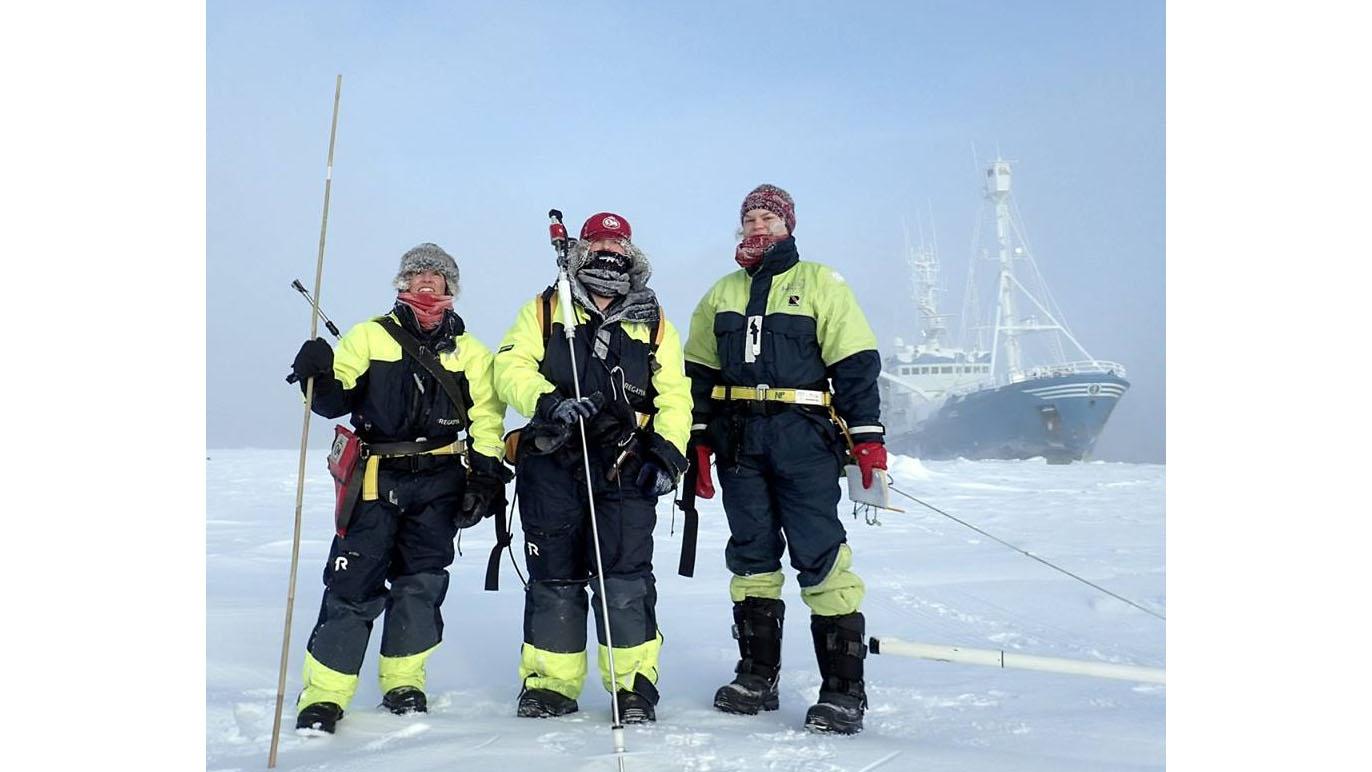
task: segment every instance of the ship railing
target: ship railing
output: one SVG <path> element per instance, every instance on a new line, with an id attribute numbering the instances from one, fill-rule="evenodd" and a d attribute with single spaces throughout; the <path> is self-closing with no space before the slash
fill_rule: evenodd
<path id="1" fill-rule="evenodd" d="M 1077 361 L 1040 365 L 1010 376 L 1009 382 L 1019 382 L 1025 380 L 1063 375 L 1099 373 L 1125 377 L 1126 373 L 1125 367 L 1120 363 L 1102 360 L 1080 360 Z"/>
<path id="2" fill-rule="evenodd" d="M 1120 363 L 1103 360 L 1082 360 L 1033 367 L 1027 370 L 950 388 L 947 392 L 949 396 L 967 394 L 1033 379 L 1063 375 L 1100 373 L 1126 378 L 1126 368 Z"/>

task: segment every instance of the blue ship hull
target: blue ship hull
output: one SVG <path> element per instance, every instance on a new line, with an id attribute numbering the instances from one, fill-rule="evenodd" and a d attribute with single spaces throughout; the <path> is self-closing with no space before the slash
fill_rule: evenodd
<path id="1" fill-rule="evenodd" d="M 913 431 L 887 439 L 892 451 L 929 459 L 1020 459 L 1043 457 L 1050 463 L 1068 463 L 1088 457 L 1109 416 L 1130 383 L 1112 373 L 1095 372 L 1049 376 L 949 397 L 931 416 L 917 425 Z"/>

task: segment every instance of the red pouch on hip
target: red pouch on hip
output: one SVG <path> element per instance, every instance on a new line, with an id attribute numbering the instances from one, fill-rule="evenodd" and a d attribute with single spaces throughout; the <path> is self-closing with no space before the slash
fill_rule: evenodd
<path id="1" fill-rule="evenodd" d="M 328 469 L 336 484 L 336 497 L 335 520 L 337 534 L 341 537 L 346 536 L 346 528 L 360 493 L 363 474 L 359 468 L 364 446 L 359 437 L 344 425 L 335 425 L 335 436 L 327 462 Z"/>

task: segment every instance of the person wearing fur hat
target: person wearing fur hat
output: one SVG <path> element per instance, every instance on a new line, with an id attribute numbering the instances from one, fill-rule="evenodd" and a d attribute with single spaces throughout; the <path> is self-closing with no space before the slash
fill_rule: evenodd
<path id="1" fill-rule="evenodd" d="M 389 313 L 355 325 L 340 339 L 336 353 L 321 337 L 304 343 L 292 366 L 304 392 L 305 379 L 314 378 L 312 411 L 329 419 L 347 415 L 367 453 L 355 473 L 363 478 L 358 502 L 342 506 L 324 574 L 325 587 L 318 619 L 309 638 L 298 706 L 297 730 L 333 732 L 355 692 L 373 621 L 385 612 L 378 670 L 383 706 L 397 714 L 427 711 L 425 662 L 443 638 L 440 606 L 447 590 L 457 531 L 505 510 L 505 486 L 512 474 L 502 465 L 504 405 L 494 391 L 491 351 L 468 332 L 452 305 L 459 289 L 459 271 L 454 259 L 436 244 L 423 243 L 404 253 L 393 285 L 399 293 Z"/>
<path id="2" fill-rule="evenodd" d="M 527 582 L 523 644 L 518 672 L 522 685 L 515 712 L 522 717 L 549 717 L 574 713 L 587 671 L 587 584 L 593 594 L 602 684 L 615 692 L 623 723 L 655 721 L 659 652 L 663 639 L 657 624 L 652 535 L 658 498 L 674 490 L 684 469 L 691 408 L 690 386 L 684 374 L 679 335 L 664 315 L 647 283 L 651 272 L 647 256 L 632 242 L 630 223 L 618 214 L 603 212 L 588 218 L 567 258 L 576 326 L 573 342 L 583 398 L 576 399 L 571 357 L 554 285 L 522 307 L 495 356 L 495 383 L 501 399 L 532 420 L 521 430 L 516 457 L 519 511 L 526 543 Z M 575 425 L 584 420 L 590 451 L 589 462 L 616 673 L 610 674 L 597 580 L 589 581 L 596 570 L 583 450 Z"/>
<path id="3" fill-rule="evenodd" d="M 716 282 L 694 310 L 684 354 L 694 399 L 691 451 L 699 497 L 712 498 L 710 459 L 714 454 L 731 535 L 725 553 L 740 658 L 733 681 L 717 690 L 713 705 L 723 712 L 746 714 L 777 709 L 783 615 L 781 558 L 785 550 L 798 576 L 801 598 L 811 611 L 811 630 L 822 681 L 818 702 L 807 711 L 805 726 L 812 731 L 851 734 L 861 730 L 866 700 L 863 672 L 865 620 L 859 609 L 864 593 L 837 509 L 841 493 L 838 483 L 847 450 L 831 411 L 846 422 L 865 484 L 871 486 L 873 470 L 886 468 L 877 381 L 881 364 L 875 337 L 850 288 L 838 273 L 825 265 L 800 259 L 793 234 L 796 227 L 795 203 L 785 190 L 765 183 L 747 194 L 740 209 L 741 239 L 734 256 L 739 268 Z"/>

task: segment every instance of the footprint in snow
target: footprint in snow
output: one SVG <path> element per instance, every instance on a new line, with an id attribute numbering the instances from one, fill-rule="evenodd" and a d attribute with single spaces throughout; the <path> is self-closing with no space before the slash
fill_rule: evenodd
<path id="1" fill-rule="evenodd" d="M 415 736 L 427 732 L 431 727 L 428 723 L 420 721 L 408 725 L 398 730 L 388 733 L 382 737 L 372 741 L 363 746 L 365 750 L 372 751 L 380 750 L 401 739 Z"/>

